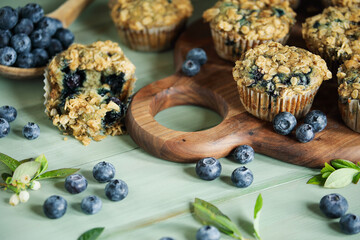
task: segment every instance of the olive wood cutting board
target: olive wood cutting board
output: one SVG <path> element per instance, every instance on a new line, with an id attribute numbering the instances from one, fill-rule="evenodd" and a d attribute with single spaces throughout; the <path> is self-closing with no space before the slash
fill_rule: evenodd
<path id="1" fill-rule="evenodd" d="M 227 156 L 238 145 L 247 144 L 252 146 L 256 152 L 287 162 L 308 167 L 321 167 L 324 163 L 336 158 L 347 159 L 353 161 L 360 161 L 360 134 L 349 129 L 342 121 L 337 105 L 337 96 L 336 83 L 334 79 L 323 83 L 314 101 L 312 109 L 319 109 L 327 115 L 329 125 L 321 132 L 316 134 L 313 141 L 306 143 L 301 143 L 296 140 L 294 131 L 286 137 L 275 133 L 270 122 L 260 120 L 246 112 L 239 99 L 236 83 L 232 77 L 232 70 L 234 63 L 220 59 L 214 49 L 208 24 L 197 21 L 185 30 L 177 41 L 175 47 L 174 56 L 176 71 L 174 75 L 154 82 L 140 89 L 135 95 L 129 108 L 126 119 L 127 130 L 134 141 L 145 150 L 157 157 L 176 162 L 195 162 L 204 157 L 213 157 L 218 158 Z M 186 132 L 176 131 L 165 127 L 155 121 L 154 116 L 162 110 L 178 105 L 197 105 L 214 110 L 223 117 L 223 121 L 215 127 L 203 131 L 193 132 Z M 189 50 L 196 47 L 204 48 L 208 56 L 208 62 L 202 66 L 199 74 L 193 77 L 187 77 L 181 73 L 181 66 Z M 301 25 L 297 24 L 292 30 L 291 36 L 287 44 L 306 48 L 301 36 Z M 298 119 L 298 126 L 303 120 Z"/>

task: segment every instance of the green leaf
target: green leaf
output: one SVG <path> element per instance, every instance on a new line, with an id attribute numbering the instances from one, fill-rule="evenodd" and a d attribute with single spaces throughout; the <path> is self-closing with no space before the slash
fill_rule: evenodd
<path id="1" fill-rule="evenodd" d="M 46 171 L 48 167 L 48 162 L 43 153 L 42 155 L 41 155 L 34 160 L 35 162 L 39 162 L 41 164 L 38 172 L 37 175 L 39 175 Z"/>
<path id="2" fill-rule="evenodd" d="M 46 172 L 38 176 L 37 177 L 36 179 L 38 180 L 54 178 L 63 178 L 75 173 L 76 172 L 80 170 L 81 169 L 67 168 L 62 168 L 64 169 L 59 169 Z"/>
<path id="3" fill-rule="evenodd" d="M 21 164 L 22 164 L 26 162 L 28 162 L 34 160 L 33 158 L 26 158 L 28 159 L 24 159 L 18 162 L 20 163 Z"/>
<path id="4" fill-rule="evenodd" d="M 319 175 L 316 175 L 308 180 L 307 184 L 322 185 L 324 185 L 326 179 L 322 177 L 322 174 L 317 174 Z"/>
<path id="5" fill-rule="evenodd" d="M 335 168 L 330 165 L 327 163 L 324 164 L 326 165 L 322 168 L 320 172 L 323 174 L 328 172 L 332 173 L 331 172 L 335 171 Z"/>
<path id="6" fill-rule="evenodd" d="M 2 162 L 10 168 L 10 170 L 14 172 L 15 170 L 20 164 L 18 161 L 2 153 L 0 153 L 0 161 Z"/>
<path id="7" fill-rule="evenodd" d="M 7 178 L 13 176 L 11 174 L 7 173 L 2 173 L 1 178 L 2 176 L 2 178 L 6 183 Z"/>
<path id="8" fill-rule="evenodd" d="M 352 162 L 347 160 L 339 159 L 335 159 L 331 161 L 331 165 L 338 169 L 343 168 L 352 168 L 360 171 L 360 167 L 355 164 Z"/>
<path id="9" fill-rule="evenodd" d="M 355 169 L 349 168 L 340 168 L 332 173 L 327 179 L 325 182 L 324 187 L 329 188 L 341 188 L 346 186 L 350 184 L 353 180 L 354 175 L 359 172 Z"/>
<path id="10" fill-rule="evenodd" d="M 256 201 L 254 209 L 254 221 L 253 225 L 254 229 L 254 234 L 256 238 L 256 239 L 261 240 L 261 238 L 259 234 L 259 225 L 260 215 L 263 204 L 263 199 L 261 194 L 259 194 Z"/>
<path id="11" fill-rule="evenodd" d="M 39 162 L 31 161 L 32 162 L 27 162 L 20 165 L 15 169 L 13 176 L 13 180 L 20 180 L 22 176 L 27 175 L 31 178 L 33 178 L 38 171 L 40 167 L 41 164 Z"/>
<path id="12" fill-rule="evenodd" d="M 195 199 L 194 208 L 194 213 L 195 215 L 203 224 L 210 225 L 217 227 L 220 231 L 236 239 L 244 240 L 240 232 L 234 223 L 216 207 L 213 205 L 203 200 L 197 198 Z"/>
<path id="13" fill-rule="evenodd" d="M 360 178 L 360 172 L 356 174 L 353 179 L 353 183 L 356 184 L 359 182 Z"/>
<path id="14" fill-rule="evenodd" d="M 94 240 L 98 239 L 98 238 L 104 230 L 104 227 L 97 227 L 99 228 L 94 228 L 87 231 L 81 235 L 78 239 L 79 240 Z"/>

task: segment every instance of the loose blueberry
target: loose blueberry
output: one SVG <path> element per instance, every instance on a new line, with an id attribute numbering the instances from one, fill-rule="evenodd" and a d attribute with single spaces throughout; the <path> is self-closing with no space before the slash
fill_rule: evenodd
<path id="1" fill-rule="evenodd" d="M 216 159 L 212 157 L 208 157 L 202 159 L 197 162 L 195 170 L 196 170 L 196 173 L 201 179 L 211 181 L 209 180 L 213 180 L 220 176 L 222 168 L 222 167 L 219 161 Z"/>
<path id="2" fill-rule="evenodd" d="M 160 240 L 175 240 L 173 238 L 169 237 L 164 237 L 160 238 Z"/>
<path id="3" fill-rule="evenodd" d="M 55 55 L 63 50 L 63 49 L 62 45 L 60 41 L 56 39 L 51 39 L 49 47 L 48 46 L 47 50 L 51 57 L 55 56 Z"/>
<path id="4" fill-rule="evenodd" d="M 186 58 L 187 60 L 190 59 L 196 61 L 201 65 L 205 64 L 207 61 L 207 57 L 206 53 L 203 49 L 199 48 L 193 48 L 195 49 L 191 49 L 187 54 Z"/>
<path id="5" fill-rule="evenodd" d="M 193 76 L 200 72 L 200 64 L 196 61 L 189 59 L 184 62 L 182 66 L 182 72 L 187 76 Z"/>
<path id="6" fill-rule="evenodd" d="M 59 40 L 62 44 L 63 48 L 66 49 L 74 42 L 74 38 L 75 38 L 73 34 L 70 30 L 63 28 L 61 28 L 57 30 L 55 34 L 55 38 Z"/>
<path id="7" fill-rule="evenodd" d="M 99 212 L 101 210 L 102 206 L 102 202 L 100 198 L 94 195 L 92 195 L 84 198 L 81 203 L 81 208 L 84 213 L 89 214 L 95 214 Z"/>
<path id="8" fill-rule="evenodd" d="M 22 131 L 23 134 L 25 138 L 27 138 L 29 140 L 33 140 L 39 137 L 40 133 L 40 128 L 37 124 L 32 122 L 28 122 L 24 127 Z"/>
<path id="9" fill-rule="evenodd" d="M 326 127 L 327 123 L 327 118 L 325 114 L 319 110 L 314 110 L 310 112 L 305 116 L 304 123 L 310 124 L 314 129 L 314 132 L 319 132 L 323 130 Z"/>
<path id="10" fill-rule="evenodd" d="M 238 162 L 242 164 L 245 164 L 251 162 L 254 158 L 254 150 L 251 146 L 247 145 L 241 145 L 236 148 L 233 153 L 234 159 Z"/>
<path id="11" fill-rule="evenodd" d="M 12 36 L 11 32 L 8 30 L 1 30 L 0 28 L 0 48 L 7 46 L 10 42 L 10 40 Z"/>
<path id="12" fill-rule="evenodd" d="M 35 67 L 40 67 L 44 66 L 48 63 L 49 59 L 49 56 L 46 50 L 41 48 L 36 48 L 31 52 L 34 56 L 34 63 Z"/>
<path id="13" fill-rule="evenodd" d="M 283 135 L 287 135 L 291 133 L 291 132 L 295 127 L 297 123 L 295 116 L 288 112 L 282 112 L 278 114 L 277 114 L 274 119 L 273 122 L 273 127 L 276 133 Z"/>
<path id="14" fill-rule="evenodd" d="M 77 194 L 82 192 L 87 189 L 88 183 L 88 182 L 84 176 L 80 174 L 72 174 L 65 179 L 65 187 L 68 192 L 72 194 Z"/>
<path id="15" fill-rule="evenodd" d="M 221 236 L 219 231 L 216 227 L 207 225 L 205 226 L 204 226 L 199 229 L 198 230 L 196 234 L 196 240 L 219 240 Z"/>
<path id="16" fill-rule="evenodd" d="M 253 181 L 253 174 L 250 169 L 247 168 L 243 166 L 238 168 L 237 168 L 232 172 L 231 179 L 233 183 L 236 187 L 243 188 L 245 188 L 251 185 Z"/>
<path id="17" fill-rule="evenodd" d="M 18 54 L 22 53 L 26 53 L 30 51 L 31 49 L 31 41 L 29 37 L 25 34 L 24 33 L 20 33 L 20 34 L 13 35 L 10 41 L 11 48 L 12 47 Z"/>
<path id="18" fill-rule="evenodd" d="M 357 215 L 349 213 L 341 217 L 340 222 L 340 227 L 343 233 L 344 232 L 346 234 L 356 234 L 360 232 L 360 217 Z"/>
<path id="19" fill-rule="evenodd" d="M 37 27 L 38 29 L 42 29 L 47 32 L 52 36 L 54 35 L 59 28 L 62 28 L 62 23 L 57 19 L 52 18 L 48 17 L 44 17 L 37 23 Z"/>
<path id="20" fill-rule="evenodd" d="M 3 47 L 5 48 L 0 48 L 0 64 L 3 65 L 9 66 L 13 65 L 16 61 L 17 55 L 16 51 L 13 48 L 9 47 Z"/>
<path id="21" fill-rule="evenodd" d="M 20 10 L 22 19 L 23 18 L 29 18 L 33 23 L 37 23 L 38 22 L 42 19 L 44 15 L 44 11 L 40 5 L 35 3 L 30 3 L 26 5 Z"/>
<path id="22" fill-rule="evenodd" d="M 20 53 L 17 58 L 15 65 L 18 67 L 23 68 L 30 68 L 35 67 L 35 62 L 34 55 L 32 53 L 28 52 L 26 53 Z"/>
<path id="23" fill-rule="evenodd" d="M 296 137 L 299 142 L 305 143 L 310 141 L 313 140 L 314 136 L 315 136 L 314 129 L 311 125 L 307 124 L 301 124 L 296 130 Z"/>
<path id="24" fill-rule="evenodd" d="M 3 118 L 8 121 L 6 122 L 11 122 L 15 120 L 17 116 L 17 111 L 14 107 L 10 106 L 6 106 L 8 105 L 0 107 L 0 118 Z"/>
<path id="25" fill-rule="evenodd" d="M 56 219 L 61 217 L 66 213 L 67 207 L 67 202 L 63 197 L 55 195 L 53 195 L 46 199 L 43 205 L 43 211 L 46 216 L 51 219 Z"/>
<path id="26" fill-rule="evenodd" d="M 128 188 L 127 184 L 123 181 L 119 179 L 114 179 L 116 180 L 112 180 L 106 185 L 105 190 L 105 194 L 109 200 L 114 201 L 119 201 L 124 199 L 128 194 Z"/>
<path id="27" fill-rule="evenodd" d="M 10 126 L 8 122 L 8 121 L 3 118 L 0 118 L 0 138 L 6 137 L 9 134 L 10 130 Z"/>
<path id="28" fill-rule="evenodd" d="M 332 218 L 338 218 L 344 215 L 348 209 L 348 202 L 342 195 L 334 193 L 333 194 L 329 194 L 324 196 L 320 201 L 319 205 L 320 209 L 327 217 Z"/>
<path id="29" fill-rule="evenodd" d="M 38 29 L 34 31 L 30 34 L 30 37 L 33 48 L 47 48 L 50 44 L 51 38 L 50 34 L 45 31 L 42 29 Z"/>
<path id="30" fill-rule="evenodd" d="M 96 164 L 93 169 L 93 176 L 97 181 L 101 183 L 108 182 L 115 177 L 115 168 L 111 163 L 103 161 Z"/>
<path id="31" fill-rule="evenodd" d="M 0 9 L 0 29 L 7 30 L 11 29 L 12 28 L 17 24 L 18 20 L 18 12 L 12 8 L 8 6 L 6 6 L 1 8 Z"/>
<path id="32" fill-rule="evenodd" d="M 34 27 L 33 23 L 30 19 L 26 18 L 22 18 L 14 28 L 13 31 L 16 34 L 23 33 L 27 35 L 28 35 L 33 31 Z"/>

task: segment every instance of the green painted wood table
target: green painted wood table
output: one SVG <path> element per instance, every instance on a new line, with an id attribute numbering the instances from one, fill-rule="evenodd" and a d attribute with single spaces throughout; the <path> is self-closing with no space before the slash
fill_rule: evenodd
<path id="1" fill-rule="evenodd" d="M 80 172 L 89 180 L 89 186 L 86 192 L 76 195 L 70 195 L 64 188 L 63 180 L 44 180 L 39 191 L 31 191 L 30 201 L 12 208 L 8 203 L 11 192 L 0 192 L 0 240 L 45 239 L 77 239 L 80 234 L 93 227 L 106 227 L 100 239 L 159 239 L 164 236 L 170 236 L 177 240 L 186 239 L 195 239 L 196 231 L 202 225 L 195 220 L 190 210 L 191 202 L 197 197 L 214 203 L 236 223 L 247 238 L 252 238 L 252 219 L 254 203 L 258 194 L 262 194 L 264 203 L 260 224 L 260 231 L 263 239 L 280 240 L 306 240 L 359 239 L 360 235 L 347 236 L 340 232 L 338 220 L 329 220 L 322 215 L 318 207 L 318 203 L 322 196 L 334 192 L 339 193 L 346 197 L 350 205 L 349 212 L 360 214 L 359 186 L 353 184 L 341 189 L 327 189 L 318 186 L 306 184 L 307 180 L 319 170 L 292 165 L 256 153 L 255 160 L 247 165 L 254 172 L 254 183 L 249 187 L 244 189 L 236 188 L 231 184 L 230 175 L 239 165 L 229 158 L 221 158 L 223 170 L 220 178 L 210 182 L 197 179 L 194 168 L 196 164 L 179 164 L 155 158 L 137 146 L 128 135 L 117 137 L 109 137 L 100 142 L 92 142 L 87 148 L 70 136 L 67 142 L 44 113 L 43 98 L 43 81 L 39 79 L 21 81 L 0 78 L 0 105 L 12 105 L 18 109 L 18 117 L 11 125 L 11 133 L 5 138 L 0 139 L 0 151 L 17 159 L 23 159 L 44 154 L 49 162 L 49 169 L 68 167 L 81 168 Z M 79 43 L 90 43 L 97 40 L 109 40 L 118 41 L 118 36 L 109 16 L 106 0 L 97 0 L 92 3 L 70 27 Z M 180 106 L 161 111 L 155 119 L 167 127 L 183 131 L 196 131 L 212 127 L 222 120 L 217 114 L 209 110 L 193 106 Z M 134 52 L 125 46 L 121 45 L 125 53 L 137 67 L 137 79 L 136 90 L 156 80 L 161 79 L 174 73 L 173 52 L 153 53 Z M 126 181 L 129 187 L 129 196 L 121 202 L 112 202 L 106 199 L 104 192 L 105 184 L 96 183 L 92 176 L 92 167 L 101 160 L 110 162 L 117 168 L 116 177 Z M 68 210 L 64 217 L 56 220 L 51 220 L 45 217 L 42 211 L 42 205 L 45 199 L 54 194 L 61 195 L 68 200 Z M 79 206 L 82 198 L 91 194 L 98 195 L 103 201 L 103 208 L 98 214 L 89 216 L 82 213 Z M 28 121 L 39 123 L 41 130 L 40 138 L 32 141 L 26 140 L 21 133 L 22 128 Z M 195 11 L 191 21 L 197 20 L 205 9 L 213 5 L 214 1 L 194 0 Z M 48 13 L 62 4 L 62 0 L 37 0 Z M 25 5 L 26 1 L 3 0 L 0 4 L 15 7 Z M 8 171 L 5 165 L 0 164 L 0 172 Z M 232 239 L 223 234 L 221 239 Z"/>

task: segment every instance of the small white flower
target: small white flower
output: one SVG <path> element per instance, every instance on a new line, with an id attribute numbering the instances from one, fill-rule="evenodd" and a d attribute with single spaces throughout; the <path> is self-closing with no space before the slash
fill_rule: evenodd
<path id="1" fill-rule="evenodd" d="M 10 198 L 9 203 L 10 205 L 14 206 L 18 205 L 20 200 L 18 195 L 17 194 L 13 194 Z"/>
<path id="2" fill-rule="evenodd" d="M 28 192 L 26 191 L 21 191 L 19 195 L 20 202 L 24 203 L 28 201 L 30 196 Z"/>
<path id="3" fill-rule="evenodd" d="M 22 177 L 21 175 L 20 181 L 21 183 L 28 184 L 29 183 L 31 179 L 29 175 L 23 175 Z"/>
<path id="4" fill-rule="evenodd" d="M 34 180 L 32 183 L 31 188 L 33 190 L 39 190 L 41 187 L 41 185 L 39 181 Z"/>

